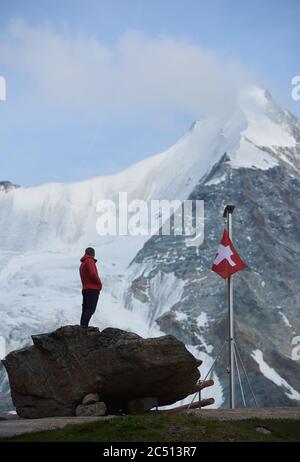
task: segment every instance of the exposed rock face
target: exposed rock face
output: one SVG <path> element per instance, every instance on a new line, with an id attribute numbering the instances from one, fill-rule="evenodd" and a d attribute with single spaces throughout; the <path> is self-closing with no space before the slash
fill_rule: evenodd
<path id="1" fill-rule="evenodd" d="M 224 227 L 222 215 L 225 204 L 237 204 L 233 220 L 233 241 L 238 251 L 249 267 L 234 276 L 234 301 L 237 336 L 244 362 L 260 406 L 287 406 L 300 405 L 300 387 L 299 382 L 300 362 L 291 359 L 292 338 L 300 332 L 299 312 L 300 296 L 299 286 L 300 270 L 298 262 L 300 254 L 299 236 L 300 230 L 299 214 L 300 180 L 294 176 L 294 169 L 282 162 L 276 167 L 264 170 L 246 168 L 232 169 L 226 155 L 206 178 L 195 189 L 189 198 L 205 200 L 205 239 L 198 256 L 193 247 L 187 247 L 184 236 L 153 236 L 143 247 L 131 264 L 132 278 L 126 294 L 126 305 L 129 310 L 141 309 L 141 302 L 148 313 L 149 324 L 157 323 L 163 332 L 174 335 L 186 344 L 195 346 L 198 350 L 215 358 L 227 334 L 226 319 L 227 312 L 225 283 L 210 269 Z M 256 350 L 263 352 L 263 359 L 289 386 L 280 386 L 262 373 L 253 355 Z M 221 382 L 225 398 L 223 405 L 228 405 L 228 379 L 223 360 L 216 364 L 216 371 Z M 174 287 L 183 287 L 177 298 L 169 304 Z M 237 390 L 237 406 L 243 406 L 241 394 Z M 248 389 L 247 402 L 254 406 Z M 161 293 L 165 294 L 165 303 L 161 302 Z M 300 150 L 294 152 L 300 160 Z M 160 287 L 159 295 L 156 287 Z"/>
<path id="2" fill-rule="evenodd" d="M 8 192 L 9 191 L 16 188 L 19 188 L 19 185 L 14 184 L 9 181 L 0 181 L 0 191 Z"/>
<path id="3" fill-rule="evenodd" d="M 294 144 L 282 142 L 251 139 L 252 135 L 241 132 L 239 136 L 241 163 L 236 162 L 236 150 L 229 147 L 224 150 L 224 155 L 200 181 L 189 196 L 189 200 L 203 200 L 205 204 L 205 228 L 204 241 L 197 253 L 193 247 L 187 245 L 186 237 L 173 234 L 169 236 L 157 235 L 150 238 L 131 263 L 131 275 L 126 293 L 126 307 L 131 310 L 142 310 L 147 314 L 149 325 L 157 323 L 163 332 L 174 335 L 186 344 L 215 359 L 222 344 L 227 335 L 227 304 L 225 283 L 210 269 L 224 226 L 222 215 L 226 204 L 237 205 L 233 217 L 233 242 L 248 268 L 234 276 L 234 303 L 237 338 L 246 368 L 260 406 L 300 406 L 300 362 L 292 359 L 292 340 L 300 331 L 299 307 L 300 303 L 299 278 L 300 236 L 300 123 L 296 118 L 276 105 L 269 94 L 265 92 L 264 111 L 270 123 L 276 123 L 294 137 Z M 228 406 L 228 376 L 223 361 L 218 361 L 215 370 L 222 386 L 223 398 L 217 403 Z M 259 164 L 246 155 L 254 148 L 258 154 Z M 241 393 L 237 390 L 237 406 L 243 406 Z M 247 405 L 255 405 L 247 389 Z M 272 374 L 265 373 L 272 368 Z"/>
<path id="4" fill-rule="evenodd" d="M 79 326 L 66 326 L 46 334 L 32 336 L 33 346 L 11 352 L 3 362 L 8 373 L 13 401 L 19 416 L 26 418 L 36 418 L 52 416 L 68 416 L 75 415 L 76 409 L 88 393 L 98 393 L 102 401 L 105 402 L 110 413 L 120 410 L 127 411 L 128 401 L 149 396 L 156 397 L 159 405 L 171 404 L 194 392 L 200 375 L 198 369 L 201 362 L 188 352 L 184 344 L 171 335 L 154 338 L 144 339 L 138 335 L 117 329 L 108 328 L 100 332 L 98 328 L 83 328 Z"/>

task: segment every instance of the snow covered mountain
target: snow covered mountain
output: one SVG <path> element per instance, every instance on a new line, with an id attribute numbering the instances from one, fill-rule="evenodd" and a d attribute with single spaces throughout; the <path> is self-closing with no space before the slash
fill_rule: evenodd
<path id="1" fill-rule="evenodd" d="M 240 95 L 240 103 L 230 118 L 211 117 L 194 123 L 186 135 L 167 151 L 147 159 L 116 175 L 69 184 L 47 184 L 32 188 L 15 187 L 6 183 L 0 190 L 0 292 L 0 335 L 5 338 L 7 352 L 27 344 L 32 334 L 50 330 L 64 324 L 79 323 L 81 298 L 78 265 L 83 249 L 90 244 L 96 248 L 104 288 L 97 313 L 92 322 L 100 327 L 112 326 L 135 331 L 142 336 L 156 336 L 168 332 L 183 340 L 194 354 L 205 359 L 204 368 L 208 368 L 224 335 L 224 284 L 210 272 L 211 259 L 215 253 L 222 227 L 222 209 L 226 202 L 234 202 L 238 209 L 234 227 L 236 245 L 252 270 L 236 275 L 236 299 L 238 322 L 243 346 L 249 353 L 250 376 L 255 382 L 262 404 L 300 404 L 300 390 L 295 378 L 300 365 L 291 359 L 291 337 L 299 332 L 299 291 L 297 284 L 298 271 L 288 270 L 292 258 L 299 258 L 299 214 L 297 200 L 300 196 L 300 123 L 293 115 L 277 106 L 265 90 L 253 86 Z M 99 236 L 96 231 L 97 204 L 100 199 L 117 200 L 118 193 L 126 191 L 129 200 L 174 199 L 199 198 L 205 200 L 205 239 L 198 256 L 193 248 L 186 245 L 184 236 Z M 218 366 L 215 372 L 217 405 L 224 403 L 227 381 L 222 376 L 222 367 Z M 0 388 L 3 406 L 7 407 L 8 385 L 4 370 L 0 371 Z"/>
<path id="2" fill-rule="evenodd" d="M 187 246 L 183 236 L 153 236 L 138 254 L 131 265 L 126 305 L 130 310 L 143 312 L 150 325 L 158 324 L 163 331 L 175 335 L 186 343 L 207 365 L 211 364 L 226 337 L 226 290 L 224 282 L 209 270 L 223 229 L 222 213 L 226 204 L 235 204 L 237 208 L 234 215 L 234 242 L 248 265 L 248 269 L 234 276 L 236 323 L 241 354 L 260 405 L 300 405 L 300 362 L 291 359 L 293 337 L 300 333 L 299 307 L 300 301 L 299 283 L 300 229 L 299 210 L 300 188 L 300 141 L 299 122 L 289 113 L 281 110 L 272 100 L 268 93 L 256 88 L 243 111 L 248 123 L 237 135 L 236 143 L 226 148 L 222 157 L 196 186 L 190 195 L 189 199 L 202 199 L 205 203 L 205 239 L 198 255 Z M 225 356 L 217 363 L 214 376 L 218 391 L 218 405 L 227 404 L 228 386 Z M 248 404 L 254 405 L 246 385 Z M 238 393 L 238 405 L 242 405 L 242 397 Z M 225 128 L 223 134 L 226 140 L 228 135 Z"/>

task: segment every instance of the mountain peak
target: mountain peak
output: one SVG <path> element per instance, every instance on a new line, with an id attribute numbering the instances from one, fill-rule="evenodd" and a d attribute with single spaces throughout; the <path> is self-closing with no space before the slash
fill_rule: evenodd
<path id="1" fill-rule="evenodd" d="M 11 182 L 6 180 L 4 181 L 0 181 L 0 191 L 8 192 L 10 190 L 14 189 L 19 188 L 19 185 L 14 184 Z"/>

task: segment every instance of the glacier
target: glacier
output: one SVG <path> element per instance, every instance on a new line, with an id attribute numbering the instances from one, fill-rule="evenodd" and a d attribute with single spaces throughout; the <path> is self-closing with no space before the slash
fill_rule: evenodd
<path id="1" fill-rule="evenodd" d="M 66 324 L 77 324 L 80 318 L 81 306 L 81 288 L 78 271 L 79 261 L 83 251 L 88 245 L 96 248 L 99 272 L 103 281 L 103 287 L 97 311 L 91 323 L 101 329 L 111 326 L 133 331 L 145 337 L 163 335 L 165 331 L 156 321 L 157 317 L 167 314 L 174 305 L 177 310 L 177 322 L 182 323 L 190 321 L 180 306 L 191 281 L 180 278 L 174 273 L 158 273 L 154 279 L 147 277 L 158 263 L 158 259 L 141 264 L 135 260 L 146 246 L 150 236 L 99 236 L 96 231 L 97 203 L 105 198 L 116 202 L 119 192 L 126 191 L 130 200 L 143 200 L 148 203 L 153 199 L 186 200 L 199 184 L 217 188 L 222 186 L 227 174 L 214 171 L 225 156 L 231 172 L 246 169 L 258 171 L 269 171 L 280 165 L 288 167 L 290 178 L 299 178 L 300 166 L 299 146 L 300 136 L 300 122 L 290 113 L 281 109 L 264 89 L 252 87 L 241 92 L 239 105 L 228 118 L 211 116 L 195 122 L 184 136 L 166 151 L 148 158 L 115 175 L 98 177 L 74 183 L 51 183 L 33 187 L 0 187 L 0 289 L 1 293 L 0 312 L 0 335 L 5 339 L 6 353 L 29 344 L 31 335 L 55 329 Z M 213 359 L 210 342 L 203 338 L 199 348 L 187 343 L 195 355 L 204 359 L 201 371 L 204 377 Z M 143 300 L 132 295 L 132 281 L 144 275 L 149 286 L 146 291 L 142 286 Z M 198 313 L 199 330 L 208 326 L 215 318 L 200 309 Z M 9 393 L 6 375 L 2 369 L 0 373 L 0 396 L 7 397 Z M 224 402 L 224 391 L 216 373 L 216 407 Z M 199 269 L 204 269 L 200 260 Z"/>

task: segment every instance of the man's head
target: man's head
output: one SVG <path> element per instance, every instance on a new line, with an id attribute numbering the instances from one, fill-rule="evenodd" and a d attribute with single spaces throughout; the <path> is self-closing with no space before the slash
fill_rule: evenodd
<path id="1" fill-rule="evenodd" d="M 93 257 L 95 256 L 95 252 L 94 248 L 90 247 L 88 247 L 87 249 L 86 247 L 85 254 Z"/>

